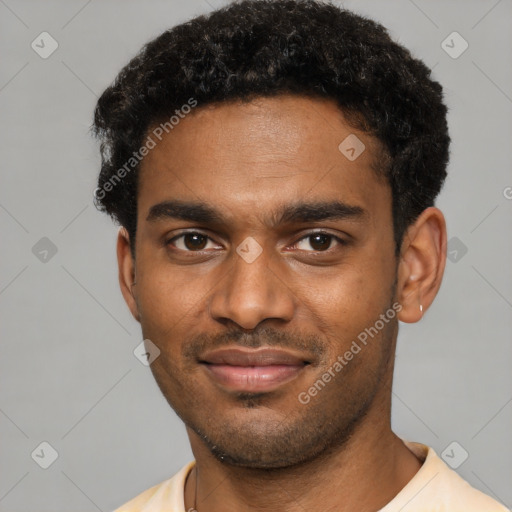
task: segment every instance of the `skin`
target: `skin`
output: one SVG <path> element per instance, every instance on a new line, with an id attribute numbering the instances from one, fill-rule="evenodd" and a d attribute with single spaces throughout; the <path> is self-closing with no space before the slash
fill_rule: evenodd
<path id="1" fill-rule="evenodd" d="M 152 340 L 162 352 L 150 367 L 163 394 L 185 423 L 197 465 L 186 481 L 185 506 L 200 511 L 375 511 L 387 504 L 417 472 L 421 464 L 391 429 L 391 389 L 398 321 L 417 322 L 431 304 L 441 284 L 445 263 L 446 231 L 444 217 L 436 207 L 427 208 L 405 233 L 399 258 L 395 257 L 390 187 L 372 168 L 383 162 L 379 141 L 350 127 L 336 105 L 328 100 L 285 95 L 243 103 L 235 102 L 196 108 L 153 148 L 141 163 L 135 260 L 131 256 L 129 234 L 121 227 L 117 245 L 121 291 L 134 317 L 141 323 L 144 338 Z M 250 347 L 269 345 L 297 350 L 311 361 L 297 377 L 274 391 L 256 394 L 231 392 L 215 384 L 196 360 L 205 349 L 235 345 Z M 306 405 L 297 400 L 299 393 L 306 391 L 351 347 L 351 342 L 397 302 L 403 309 Z M 307 219 L 279 224 L 276 213 L 283 204 L 340 200 L 365 212 L 360 216 L 316 221 Z M 151 222 L 147 219 L 151 206 L 169 200 L 193 202 L 214 207 L 222 218 L 217 222 L 186 221 L 165 216 Z M 350 134 L 356 134 L 367 148 L 355 161 L 349 161 L 337 147 Z M 251 264 L 235 251 L 246 237 L 253 237 L 263 250 Z M 334 239 L 307 238 L 319 229 L 346 242 L 343 246 Z M 178 238 L 185 230 L 200 233 L 210 238 Z M 193 242 L 204 242 L 199 252 Z"/>

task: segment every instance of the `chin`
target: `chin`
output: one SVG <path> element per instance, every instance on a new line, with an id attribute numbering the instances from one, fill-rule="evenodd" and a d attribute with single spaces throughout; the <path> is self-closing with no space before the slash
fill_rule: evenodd
<path id="1" fill-rule="evenodd" d="M 234 423 L 227 422 L 215 428 L 210 424 L 207 430 L 189 425 L 192 430 L 199 436 L 210 452 L 218 461 L 226 465 L 258 470 L 265 470 L 289 468 L 314 459 L 330 449 L 333 440 L 332 436 L 326 435 L 319 424 L 308 424 L 303 421 L 286 423 L 282 416 L 270 418 L 268 416 L 256 419 L 250 411 L 248 415 L 253 417 L 247 421 Z M 340 442 L 340 437 L 335 435 L 336 442 Z"/>
<path id="2" fill-rule="evenodd" d="M 211 446 L 210 450 L 212 454 L 216 459 L 224 464 L 251 469 L 256 469 L 263 470 L 288 468 L 304 462 L 304 453 L 298 453 L 293 456 L 288 452 L 283 454 L 275 453 L 261 453 L 249 455 L 249 451 L 241 449 L 240 451 L 231 449 L 229 452 L 223 450 L 218 446 Z"/>

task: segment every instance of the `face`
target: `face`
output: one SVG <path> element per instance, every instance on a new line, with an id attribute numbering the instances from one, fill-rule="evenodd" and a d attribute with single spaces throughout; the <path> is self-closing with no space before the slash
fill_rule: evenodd
<path id="1" fill-rule="evenodd" d="M 150 367 L 163 394 L 194 435 L 220 460 L 245 467 L 274 468 L 292 465 L 315 457 L 345 440 L 375 406 L 391 373 L 397 322 L 393 311 L 397 273 L 392 223 L 390 186 L 371 169 L 380 162 L 378 141 L 350 127 L 334 102 L 290 96 L 200 107 L 181 120 L 147 155 L 141 165 L 138 198 L 138 218 L 132 311 L 141 324 L 144 338 L 149 339 L 162 351 Z M 356 158 L 350 148 L 343 153 L 338 147 L 348 136 L 360 138 L 366 149 Z"/>

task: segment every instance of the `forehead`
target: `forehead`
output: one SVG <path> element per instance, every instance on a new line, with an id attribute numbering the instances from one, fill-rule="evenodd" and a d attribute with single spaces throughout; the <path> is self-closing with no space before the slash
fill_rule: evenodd
<path id="1" fill-rule="evenodd" d="M 178 199 L 212 203 L 254 212 L 270 209 L 277 203 L 304 200 L 336 200 L 390 208 L 390 190 L 388 184 L 374 170 L 381 164 L 382 146 L 374 137 L 361 132 L 350 126 L 337 105 L 329 100 L 284 95 L 277 97 L 256 99 L 245 103 L 239 101 L 197 107 L 178 121 L 172 128 L 156 137 L 153 126 L 147 133 L 156 143 L 141 163 L 138 196 L 138 208 L 141 215 L 146 215 L 153 204 L 170 199 Z"/>

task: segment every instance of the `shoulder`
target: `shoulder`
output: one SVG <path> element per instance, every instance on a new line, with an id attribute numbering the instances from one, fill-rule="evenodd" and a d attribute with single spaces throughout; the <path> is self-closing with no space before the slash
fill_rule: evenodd
<path id="1" fill-rule="evenodd" d="M 472 486 L 442 460 L 431 447 L 418 443 L 403 441 L 410 451 L 423 461 L 423 465 L 417 473 L 392 501 L 378 512 L 390 512 L 398 509 L 406 512 L 510 512 L 505 506 Z"/>
<path id="2" fill-rule="evenodd" d="M 112 512 L 155 512 L 167 510 L 172 510 L 176 512 L 181 512 L 184 508 L 184 492 L 185 482 L 187 477 L 196 462 L 192 461 L 187 464 L 177 473 L 172 477 L 148 489 Z"/>

